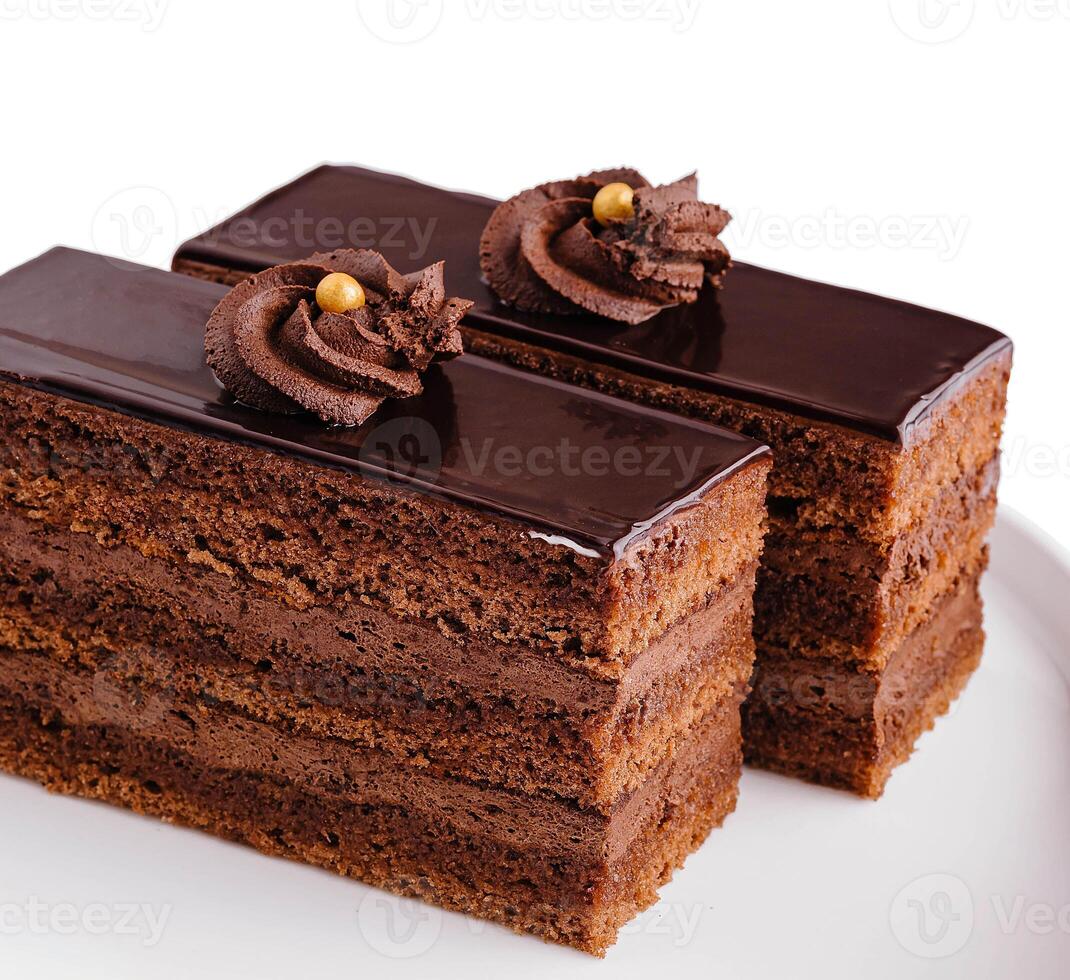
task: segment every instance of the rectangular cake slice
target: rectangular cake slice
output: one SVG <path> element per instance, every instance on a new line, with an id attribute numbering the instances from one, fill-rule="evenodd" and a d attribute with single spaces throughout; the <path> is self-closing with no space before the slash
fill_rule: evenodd
<path id="1" fill-rule="evenodd" d="M 479 256 L 480 233 L 498 202 L 359 168 L 322 166 L 269 195 L 177 250 L 174 269 L 227 283 L 272 263 L 349 243 L 352 234 L 407 216 L 383 248 L 400 268 L 412 268 L 423 250 L 448 259 L 456 288 L 477 302 L 465 321 L 469 349 L 532 371 L 735 429 L 772 446 L 776 461 L 770 484 L 770 529 L 756 592 L 757 665 L 754 692 L 746 708 L 746 754 L 755 764 L 878 797 L 892 768 L 907 758 L 917 737 L 945 710 L 979 661 L 983 640 L 976 584 L 986 563 L 985 538 L 994 516 L 1000 434 L 1011 359 L 1010 340 L 989 327 L 911 305 L 736 263 L 721 290 L 706 289 L 695 304 L 675 307 L 633 327 L 598 317 L 521 313 L 500 304 L 482 279 Z"/>
<path id="2" fill-rule="evenodd" d="M 752 595 L 763 535 L 768 450 L 748 438 L 469 355 L 430 369 L 419 397 L 389 402 L 362 427 L 329 427 L 309 417 L 272 415 L 244 407 L 225 394 L 204 363 L 203 324 L 226 290 L 219 285 L 58 248 L 0 278 L 0 767 L 64 792 L 98 798 L 196 827 L 595 953 L 613 943 L 618 927 L 656 898 L 655 890 L 734 806 L 741 759 L 740 708 L 753 669 Z"/>

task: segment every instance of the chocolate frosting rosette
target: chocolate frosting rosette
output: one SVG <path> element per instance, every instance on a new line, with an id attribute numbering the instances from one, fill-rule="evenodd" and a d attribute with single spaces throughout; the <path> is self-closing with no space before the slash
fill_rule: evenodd
<path id="1" fill-rule="evenodd" d="M 719 206 L 698 201 L 696 175 L 654 188 L 637 170 L 619 169 L 592 172 L 585 177 L 542 184 L 508 199 L 496 208 L 482 233 L 481 266 L 491 288 L 503 302 L 523 311 L 564 314 L 592 313 L 630 324 L 641 323 L 665 308 L 695 301 L 705 281 L 718 288 L 730 264 L 730 255 L 718 237 L 731 219 Z M 624 195 L 622 208 L 600 214 L 600 199 L 606 192 Z"/>
<path id="2" fill-rule="evenodd" d="M 423 392 L 420 375 L 433 361 L 454 358 L 463 352 L 458 324 L 472 302 L 446 295 L 442 261 L 410 275 L 401 275 L 375 250 L 342 250 L 312 255 L 305 261 L 272 267 L 238 284 L 221 300 L 207 323 L 205 345 L 207 360 L 219 381 L 238 401 L 267 412 L 291 413 L 312 412 L 328 423 L 355 425 L 367 420 L 387 398 L 407 398 Z M 338 278 L 349 284 L 360 305 L 344 309 L 345 303 L 330 303 L 337 309 L 324 309 L 323 283 Z"/>

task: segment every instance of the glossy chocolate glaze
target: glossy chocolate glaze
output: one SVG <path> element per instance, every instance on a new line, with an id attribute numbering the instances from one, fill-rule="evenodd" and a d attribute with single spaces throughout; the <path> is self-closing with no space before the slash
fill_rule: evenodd
<path id="1" fill-rule="evenodd" d="M 480 277 L 478 246 L 483 226 L 497 202 L 487 198 L 433 188 L 405 178 L 352 167 L 323 166 L 272 193 L 179 249 L 175 258 L 252 271 L 322 249 L 372 244 L 405 273 L 436 259 L 446 259 L 449 290 L 477 301 L 465 322 L 470 326 L 576 355 L 661 380 L 707 390 L 852 428 L 906 444 L 914 427 L 940 398 L 1011 342 L 996 330 L 964 319 L 877 296 L 805 280 L 736 262 L 719 294 L 708 288 L 696 305 L 673 308 L 634 328 L 589 316 L 553 316 L 519 313 L 500 304 Z"/>
<path id="2" fill-rule="evenodd" d="M 0 277 L 0 376 L 148 420 L 290 454 L 449 499 L 522 522 L 533 535 L 603 558 L 621 554 L 628 544 L 731 473 L 768 452 L 753 441 L 721 429 L 551 381 L 471 355 L 430 368 L 423 396 L 388 402 L 363 427 L 329 427 L 312 417 L 269 415 L 238 404 L 222 389 L 204 362 L 204 325 L 227 287 L 60 247 Z"/>

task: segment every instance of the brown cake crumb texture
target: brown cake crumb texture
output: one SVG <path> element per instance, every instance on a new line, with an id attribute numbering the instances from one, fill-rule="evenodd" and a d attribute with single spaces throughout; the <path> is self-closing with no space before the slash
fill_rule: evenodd
<path id="1" fill-rule="evenodd" d="M 751 589 L 761 547 L 767 460 L 747 466 L 610 562 L 530 538 L 522 525 L 360 476 L 130 418 L 14 384 L 0 383 L 0 767 L 35 779 L 58 791 L 100 798 L 241 841 L 595 953 L 602 953 L 623 923 L 656 899 L 656 889 L 734 806 L 741 758 L 740 709 L 753 664 Z"/>
<path id="2" fill-rule="evenodd" d="M 1011 359 L 1009 350 L 994 356 L 917 424 L 902 445 L 832 424 L 710 393 L 660 382 L 469 328 L 465 345 L 476 353 L 566 381 L 713 422 L 769 444 L 776 463 L 770 477 L 769 528 L 755 595 L 756 690 L 744 708 L 745 751 L 748 762 L 875 797 L 880 795 L 891 769 L 908 757 L 915 740 L 948 706 L 979 661 L 982 644 L 979 599 L 968 628 L 955 597 L 973 589 L 987 561 L 984 541 L 994 519 L 999 468 L 999 445 Z M 816 709 L 810 687 L 822 689 L 821 676 L 860 691 L 847 701 L 821 695 Z M 922 679 L 906 687 L 891 678 L 908 658 Z M 763 691 L 785 688 L 794 693 L 763 703 Z"/>

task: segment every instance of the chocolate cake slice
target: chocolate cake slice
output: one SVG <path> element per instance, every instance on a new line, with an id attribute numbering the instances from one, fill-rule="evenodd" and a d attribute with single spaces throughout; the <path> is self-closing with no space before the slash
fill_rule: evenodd
<path id="1" fill-rule="evenodd" d="M 740 708 L 753 669 L 752 588 L 762 542 L 768 450 L 746 437 L 469 355 L 428 368 L 416 397 L 389 399 L 361 426 L 327 426 L 312 414 L 260 412 L 228 397 L 204 362 L 204 325 L 228 290 L 219 285 L 58 248 L 0 278 L 0 767 L 62 792 L 104 799 L 599 954 L 734 805 L 741 762 Z"/>
<path id="2" fill-rule="evenodd" d="M 519 218 L 499 209 L 499 202 L 353 167 L 324 166 L 270 194 L 177 250 L 174 269 L 205 278 L 236 282 L 253 270 L 377 230 L 382 249 L 400 269 L 412 268 L 424 249 L 449 261 L 453 286 L 476 303 L 464 321 L 470 350 L 538 373 L 735 429 L 772 446 L 776 461 L 770 484 L 770 527 L 756 591 L 756 690 L 745 707 L 745 751 L 751 763 L 874 797 L 880 794 L 892 769 L 907 758 L 917 738 L 949 705 L 980 660 L 983 640 L 977 585 L 987 559 L 984 541 L 995 513 L 999 440 L 1011 359 L 1011 341 L 990 327 L 896 301 L 800 279 L 735 261 L 726 276 L 717 233 L 726 217 L 712 206 L 689 203 L 695 190 L 685 181 L 670 186 L 668 203 L 633 171 L 608 172 L 540 187 L 511 199 L 524 214 L 539 206 L 526 266 L 516 255 L 517 240 L 496 242 L 493 235 L 518 235 Z M 594 309 L 612 309 L 623 294 L 634 323 L 621 323 L 583 312 L 584 288 L 575 275 L 592 275 L 590 211 L 580 206 L 604 181 L 632 180 L 651 233 L 636 241 L 613 234 L 601 244 L 624 255 L 629 271 L 648 275 L 665 256 L 642 253 L 666 226 L 687 236 L 723 288 L 703 288 L 695 302 L 680 304 L 656 282 L 592 281 Z M 504 305 L 487 285 L 480 266 L 480 243 L 491 279 L 534 271 Z M 550 296 L 548 282 L 569 293 Z M 566 228 L 554 239 L 545 228 Z"/>

